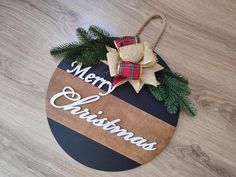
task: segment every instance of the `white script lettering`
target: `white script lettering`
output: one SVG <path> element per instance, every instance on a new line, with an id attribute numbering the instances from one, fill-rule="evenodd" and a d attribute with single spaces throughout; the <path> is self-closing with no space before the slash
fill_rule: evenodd
<path id="1" fill-rule="evenodd" d="M 87 72 L 92 68 L 90 67 L 86 67 L 82 69 L 82 65 L 76 63 L 78 62 L 75 61 L 71 63 L 71 66 L 74 67 L 72 70 L 67 69 L 66 71 L 71 74 L 74 73 L 73 75 L 76 77 L 81 78 L 79 79 L 86 81 L 84 82 L 92 83 L 90 84 L 94 85 L 98 84 L 97 88 L 103 88 L 105 91 L 106 89 L 105 93 L 100 92 L 99 95 L 102 96 L 108 95 L 110 93 L 114 90 L 111 82 L 106 80 L 105 79 L 95 75 L 94 73 L 91 73 L 86 76 L 85 76 Z"/>
<path id="2" fill-rule="evenodd" d="M 62 92 L 57 93 L 51 97 L 50 102 L 50 104 L 54 107 L 58 109 L 62 109 L 66 111 L 70 111 L 71 114 L 75 115 L 79 115 L 80 119 L 82 119 L 92 124 L 97 127 L 102 127 L 104 131 L 109 131 L 110 133 L 115 134 L 119 137 L 121 137 L 126 141 L 128 141 L 133 144 L 137 146 L 142 148 L 147 151 L 151 151 L 156 150 L 155 145 L 158 143 L 156 142 L 147 143 L 147 139 L 144 138 L 139 136 L 135 136 L 133 132 L 129 132 L 129 131 L 117 125 L 117 123 L 121 121 L 120 119 L 115 119 L 111 121 L 109 121 L 107 117 L 103 118 L 99 118 L 98 115 L 100 115 L 104 112 L 99 110 L 97 114 L 91 114 L 88 108 L 81 110 L 82 109 L 80 106 L 98 101 L 101 97 L 101 95 L 94 95 L 83 98 L 82 98 L 80 94 L 74 91 L 71 87 L 67 86 L 62 91 Z M 63 97 L 73 102 L 65 105 L 60 105 L 56 104 L 57 100 L 61 97 Z M 86 70 L 76 70 L 76 71 L 81 73 L 80 77 L 83 77 Z M 91 78 L 93 75 L 88 76 Z"/>

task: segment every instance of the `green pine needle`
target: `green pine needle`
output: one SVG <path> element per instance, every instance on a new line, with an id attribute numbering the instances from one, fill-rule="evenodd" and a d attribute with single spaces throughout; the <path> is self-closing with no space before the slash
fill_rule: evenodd
<path id="1" fill-rule="evenodd" d="M 98 64 L 103 59 L 105 59 L 107 51 L 106 49 L 106 45 L 107 45 L 114 48 L 115 46 L 113 42 L 115 38 L 111 36 L 108 32 L 96 26 L 90 26 L 88 30 L 86 31 L 85 29 L 81 28 L 77 28 L 76 33 L 78 37 L 80 42 L 73 42 L 61 45 L 52 49 L 50 52 L 52 56 L 59 57 L 64 57 L 64 59 L 69 60 L 75 61 L 75 60 L 81 63 L 85 66 Z"/>
<path id="2" fill-rule="evenodd" d="M 158 73 L 157 81 L 158 80 L 160 81 L 160 85 L 156 87 L 152 86 L 148 86 L 151 93 L 156 99 L 160 101 L 164 101 L 166 107 L 168 112 L 172 114 L 173 114 L 177 113 L 179 109 L 182 109 L 186 111 L 189 115 L 194 116 L 196 115 L 196 110 L 192 104 L 187 97 L 190 93 L 190 89 L 188 86 L 188 81 L 184 77 L 169 70 L 165 69 L 159 72 Z"/>
<path id="3" fill-rule="evenodd" d="M 178 112 L 179 108 L 178 100 L 177 99 L 176 95 L 172 95 L 174 96 L 170 96 L 166 99 L 165 104 L 166 107 L 168 112 L 171 114 L 174 114 Z"/>
<path id="4" fill-rule="evenodd" d="M 194 106 L 187 97 L 181 97 L 179 101 L 180 107 L 184 110 L 190 115 L 192 116 L 196 116 L 197 112 L 196 108 Z"/>
<path id="5" fill-rule="evenodd" d="M 109 32 L 106 32 L 108 31 L 102 29 L 97 26 L 92 25 L 92 26 L 89 27 L 88 32 L 88 33 L 96 39 L 97 39 L 103 43 L 107 43 L 105 44 L 107 45 L 114 48 L 115 46 L 113 41 L 117 38 L 116 37 L 112 37 Z"/>
<path id="6" fill-rule="evenodd" d="M 55 57 L 62 57 L 66 54 L 73 51 L 73 52 L 76 51 L 80 50 L 81 49 L 80 45 L 81 46 L 78 42 L 72 42 L 70 43 L 65 44 L 61 45 L 60 45 L 51 49 L 50 52 L 51 55 Z"/>
<path id="7" fill-rule="evenodd" d="M 111 36 L 108 32 L 104 30 L 97 26 L 93 25 L 89 27 L 88 32 L 96 38 L 99 39 L 110 38 Z"/>
<path id="8" fill-rule="evenodd" d="M 163 101 L 165 98 L 166 97 L 165 92 L 163 88 L 163 87 L 158 86 L 156 87 L 155 87 L 151 85 L 150 84 L 149 89 L 150 91 L 155 98 L 159 101 Z"/>
<path id="9" fill-rule="evenodd" d="M 160 72 L 167 74 L 165 75 L 169 75 L 169 76 L 174 78 L 177 79 L 177 80 L 185 83 L 188 84 L 188 80 L 179 74 L 177 73 L 175 73 L 170 70 L 165 69 Z"/>
<path id="10" fill-rule="evenodd" d="M 103 56 L 105 56 L 107 52 L 105 47 L 98 47 L 100 48 L 95 48 L 97 49 L 93 51 L 95 52 L 88 51 L 84 51 L 81 55 L 76 58 L 76 60 L 78 63 L 82 63 L 85 66 L 93 65 L 98 64 L 100 63 L 101 59 L 105 59 L 105 57 Z M 93 58 L 93 60 L 90 59 Z"/>
<path id="11" fill-rule="evenodd" d="M 84 43 L 88 42 L 92 40 L 92 38 L 88 32 L 82 28 L 79 27 L 79 29 L 78 27 L 76 31 L 77 35 L 77 36 L 82 43 Z"/>

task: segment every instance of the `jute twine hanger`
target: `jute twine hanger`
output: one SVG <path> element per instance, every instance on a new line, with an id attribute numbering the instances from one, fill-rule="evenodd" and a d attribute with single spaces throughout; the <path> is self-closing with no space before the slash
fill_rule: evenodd
<path id="1" fill-rule="evenodd" d="M 135 36 L 139 39 L 140 38 L 139 36 L 140 34 L 143 30 L 148 24 L 148 23 L 154 19 L 160 18 L 162 21 L 162 27 L 160 32 L 155 42 L 152 47 L 153 51 L 155 49 L 158 43 L 166 28 L 167 23 L 166 21 L 166 17 L 162 14 L 158 14 L 160 13 L 153 15 L 148 19 L 147 20 L 141 27 L 138 32 L 137 32 Z"/>

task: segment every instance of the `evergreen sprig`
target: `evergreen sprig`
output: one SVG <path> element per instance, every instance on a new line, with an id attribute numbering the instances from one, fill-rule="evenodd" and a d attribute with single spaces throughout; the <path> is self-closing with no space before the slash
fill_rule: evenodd
<path id="1" fill-rule="evenodd" d="M 100 61 L 106 58 L 107 51 L 106 46 L 109 46 L 115 48 L 113 41 L 117 38 L 111 36 L 108 32 L 96 26 L 90 26 L 87 31 L 82 28 L 78 28 L 76 31 L 76 34 L 80 42 L 73 42 L 61 45 L 53 48 L 50 52 L 52 56 L 59 57 L 64 57 L 64 59 L 72 61 L 76 61 L 83 64 L 83 66 L 95 65 L 100 63 Z M 167 107 L 167 111 L 172 114 L 177 113 L 179 109 L 185 110 L 189 115 L 194 116 L 196 115 L 196 110 L 190 101 L 187 96 L 190 94 L 190 90 L 188 86 L 188 81 L 184 77 L 169 70 L 165 69 L 158 72 L 157 80 L 160 81 L 160 85 L 156 87 L 148 85 L 148 87 L 151 93 L 156 99 L 160 101 L 164 101 L 165 106 Z"/>
<path id="2" fill-rule="evenodd" d="M 156 99 L 160 101 L 164 101 L 164 103 L 169 113 L 173 114 L 177 113 L 179 109 L 182 109 L 186 111 L 189 115 L 194 116 L 196 115 L 196 110 L 190 101 L 187 96 L 191 95 L 190 94 L 190 89 L 188 86 L 188 81 L 184 77 L 169 70 L 165 69 L 158 72 L 157 80 L 160 81 L 160 85 L 156 86 L 158 87 L 150 86 L 148 87 L 152 94 Z"/>
<path id="3" fill-rule="evenodd" d="M 52 56 L 58 57 L 62 57 L 67 60 L 76 61 L 83 64 L 84 66 L 93 65 L 99 64 L 102 59 L 105 59 L 107 51 L 106 49 L 106 45 L 113 47 L 115 47 L 113 41 L 115 38 L 111 36 L 108 32 L 96 26 L 90 26 L 88 30 L 87 31 L 82 28 L 77 28 L 76 33 L 79 40 L 79 42 L 73 42 L 61 45 L 52 49 L 50 52 Z"/>

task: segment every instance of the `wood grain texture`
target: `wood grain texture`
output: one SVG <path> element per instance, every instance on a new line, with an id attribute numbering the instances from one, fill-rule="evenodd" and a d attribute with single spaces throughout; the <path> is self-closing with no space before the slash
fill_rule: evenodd
<path id="1" fill-rule="evenodd" d="M 112 177 L 153 176 L 174 177 L 178 176 L 189 177 L 231 177 L 236 176 L 236 64 L 236 1 L 230 0 L 208 0 L 204 1 L 184 0 L 167 0 L 131 1 L 117 0 L 113 1 L 77 0 L 58 1 L 34 0 L 0 0 L 0 7 L 0 137 L 0 177 L 31 176 L 66 176 L 99 177 L 107 176 Z M 77 39 L 74 32 L 77 26 L 87 27 L 92 24 L 98 25 L 105 28 L 115 35 L 134 35 L 147 18 L 156 12 L 161 12 L 167 15 L 167 29 L 159 43 L 156 50 L 165 60 L 172 69 L 188 77 L 192 91 L 191 99 L 198 109 L 198 114 L 196 118 L 192 119 L 182 112 L 174 137 L 166 149 L 154 160 L 136 169 L 123 172 L 109 173 L 90 169 L 78 163 L 69 157 L 57 144 L 50 131 L 46 118 L 45 99 L 48 82 L 59 61 L 52 58 L 49 54 L 50 47 Z M 160 25 L 155 21 L 142 33 L 142 38 L 151 42 L 160 29 Z"/>

